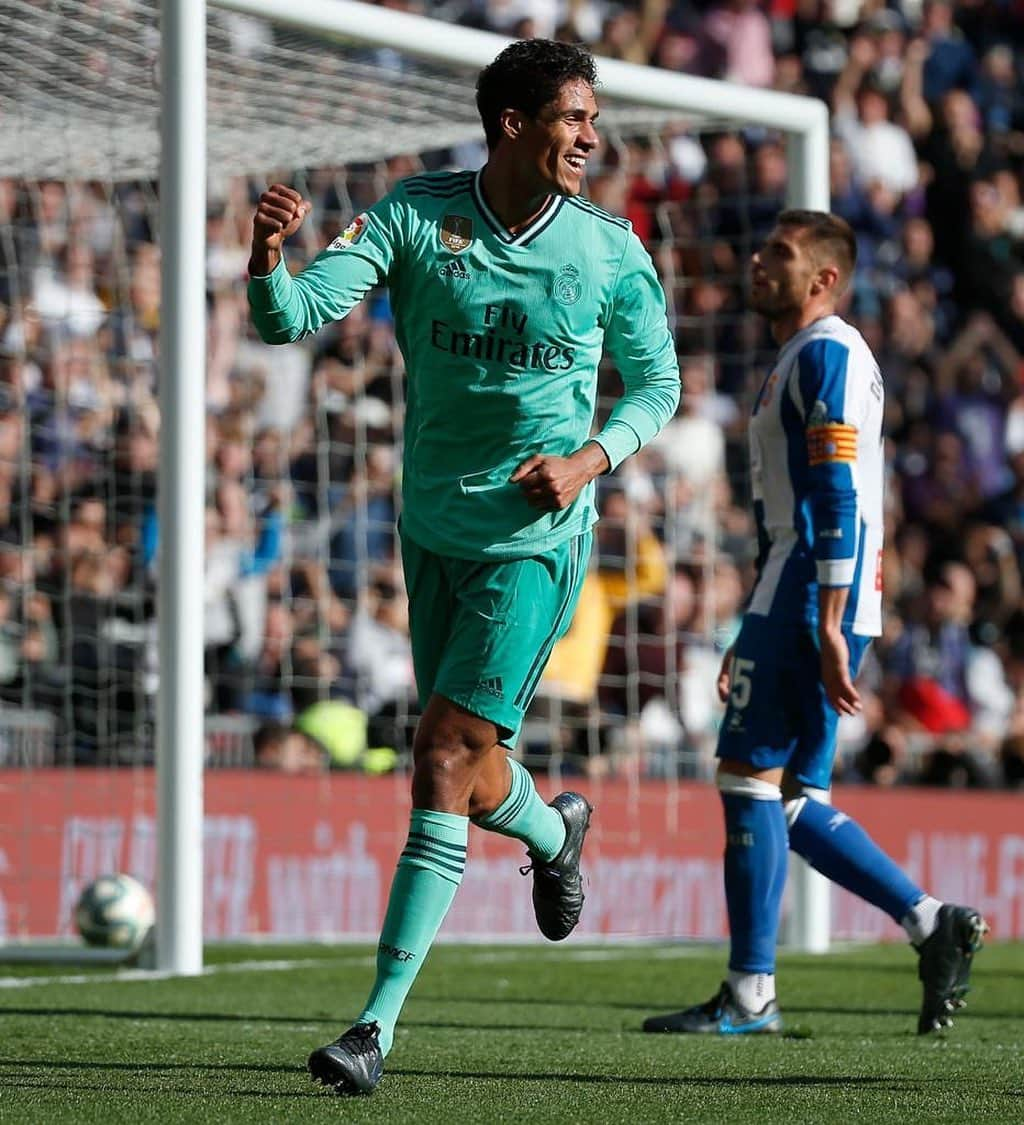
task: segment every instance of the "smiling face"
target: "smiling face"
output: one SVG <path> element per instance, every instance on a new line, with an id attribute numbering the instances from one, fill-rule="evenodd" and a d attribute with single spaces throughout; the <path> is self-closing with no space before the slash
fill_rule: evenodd
<path id="1" fill-rule="evenodd" d="M 594 125 L 598 112 L 593 87 L 581 80 L 570 80 L 561 87 L 556 98 L 541 109 L 535 118 L 530 118 L 521 111 L 508 111 L 503 123 L 507 135 L 511 133 L 524 169 L 538 190 L 551 194 L 575 196 L 581 192 L 587 159 L 600 144 Z"/>

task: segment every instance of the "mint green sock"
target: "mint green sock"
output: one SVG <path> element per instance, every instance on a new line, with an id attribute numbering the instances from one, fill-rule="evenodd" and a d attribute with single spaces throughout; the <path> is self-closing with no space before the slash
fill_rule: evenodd
<path id="1" fill-rule="evenodd" d="M 508 796 L 495 811 L 485 816 L 473 819 L 474 824 L 489 831 L 518 839 L 527 844 L 530 854 L 541 860 L 551 860 L 562 850 L 566 836 L 565 823 L 559 813 L 544 802 L 537 792 L 531 774 L 517 761 L 510 758 L 511 786 Z"/>
<path id="2" fill-rule="evenodd" d="M 402 1007 L 460 884 L 465 864 L 469 817 L 414 808 L 411 814 L 408 841 L 398 862 L 378 947 L 376 980 L 358 1023 L 377 1022 L 381 1027 L 380 1043 L 385 1056 L 392 1047 L 395 1027 Z"/>

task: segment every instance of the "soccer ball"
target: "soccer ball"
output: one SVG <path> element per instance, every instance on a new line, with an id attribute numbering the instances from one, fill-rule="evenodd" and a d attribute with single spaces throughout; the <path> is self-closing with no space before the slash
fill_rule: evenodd
<path id="1" fill-rule="evenodd" d="M 100 877 L 85 887 L 77 903 L 74 916 L 77 929 L 88 944 L 119 949 L 135 949 L 141 945 L 154 924 L 155 912 L 152 897 L 142 884 L 124 873 Z"/>

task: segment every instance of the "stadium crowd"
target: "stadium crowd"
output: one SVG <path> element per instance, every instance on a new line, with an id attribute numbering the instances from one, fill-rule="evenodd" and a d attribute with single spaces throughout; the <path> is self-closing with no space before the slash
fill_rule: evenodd
<path id="1" fill-rule="evenodd" d="M 845 311 L 877 353 L 887 385 L 888 546 L 880 566 L 888 614 L 861 681 L 865 713 L 841 724 L 842 779 L 882 785 L 1024 786 L 1024 49 L 1020 0 L 914 0 L 886 5 L 855 0 L 644 0 L 624 4 L 593 0 L 386 0 L 387 5 L 507 33 L 582 39 L 599 55 L 824 98 L 832 108 L 832 207 L 856 229 L 861 267 Z M 255 183 L 237 177 L 211 202 L 207 216 L 208 402 L 205 625 L 210 761 L 303 771 L 335 766 L 389 769 L 406 753 L 416 710 L 402 581 L 394 547 L 404 381 L 385 294 L 376 294 L 344 321 L 305 344 L 268 349 L 249 330 L 244 290 Z M 156 683 L 154 580 L 161 533 L 157 513 L 159 268 L 153 185 L 0 181 L 0 728 L 0 757 L 17 761 L 6 720 L 17 711 L 45 716 L 58 760 L 115 765 L 149 759 Z M 583 770 L 707 776 L 719 713 L 713 685 L 751 580 L 754 547 L 746 478 L 745 411 L 774 358 L 770 337 L 744 306 L 744 264 L 784 204 L 787 170 L 782 140 L 758 128 L 696 134 L 681 126 L 638 138 L 611 135 L 588 180 L 592 200 L 629 218 L 652 252 L 668 292 L 684 377 L 681 411 L 650 448 L 602 483 L 598 545 L 573 628 L 556 650 L 524 737 L 529 754 Z M 295 175 L 315 210 L 288 256 L 294 269 L 399 178 L 425 168 L 482 163 L 481 145 Z M 617 376 L 603 373 L 602 409 L 616 396 Z"/>

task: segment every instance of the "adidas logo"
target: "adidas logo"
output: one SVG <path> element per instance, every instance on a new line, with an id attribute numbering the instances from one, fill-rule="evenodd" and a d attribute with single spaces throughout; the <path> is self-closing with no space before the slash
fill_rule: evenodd
<path id="1" fill-rule="evenodd" d="M 443 277 L 447 277 L 458 280 L 469 280 L 471 275 L 467 267 L 457 258 L 453 258 L 439 269 L 439 276 Z"/>
<path id="2" fill-rule="evenodd" d="M 499 699 L 503 699 L 503 685 L 502 678 L 499 676 L 486 679 L 479 682 L 478 689 Z"/>

